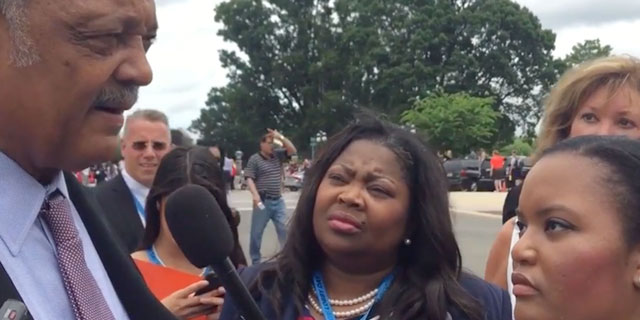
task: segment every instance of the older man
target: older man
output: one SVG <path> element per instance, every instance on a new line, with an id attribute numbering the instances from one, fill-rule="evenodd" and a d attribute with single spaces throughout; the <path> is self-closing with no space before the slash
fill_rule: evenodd
<path id="1" fill-rule="evenodd" d="M 131 260 L 111 237 L 101 213 L 73 177 L 62 172 L 81 169 L 110 158 L 118 143 L 118 133 L 123 123 L 123 113 L 136 102 L 138 87 L 149 83 L 153 75 L 145 56 L 158 28 L 153 0 L 0 0 L 0 304 L 9 299 L 18 300 L 11 305 L 24 303 L 35 319 L 173 319 L 172 315 L 150 294 Z"/>
<path id="2" fill-rule="evenodd" d="M 158 110 L 145 109 L 136 111 L 127 118 L 124 127 L 124 132 L 121 142 L 121 151 L 124 161 L 124 167 L 120 175 L 96 188 L 96 196 L 105 213 L 107 220 L 115 232 L 118 239 L 122 241 L 129 253 L 136 251 L 144 233 L 146 199 L 161 160 L 170 150 L 171 138 L 167 116 Z"/>

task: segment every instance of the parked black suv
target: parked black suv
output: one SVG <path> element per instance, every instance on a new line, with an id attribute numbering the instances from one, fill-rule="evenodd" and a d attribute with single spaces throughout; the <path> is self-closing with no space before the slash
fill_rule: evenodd
<path id="1" fill-rule="evenodd" d="M 490 175 L 490 159 L 481 160 L 465 159 L 452 159 L 443 163 L 448 178 L 450 191 L 492 191 L 495 189 L 493 180 Z M 517 179 L 524 179 L 528 173 L 532 166 L 532 158 L 519 156 L 518 159 L 519 170 Z M 510 158 L 505 159 L 505 165 L 510 164 Z"/>
<path id="2" fill-rule="evenodd" d="M 490 177 L 490 164 L 488 160 L 483 161 L 474 159 L 453 159 L 445 162 L 444 166 L 449 183 L 449 191 L 456 191 L 460 190 L 465 191 L 493 191 L 494 188 L 493 181 Z"/>
<path id="3" fill-rule="evenodd" d="M 449 182 L 449 191 L 457 191 L 462 189 L 461 179 L 460 175 L 461 171 L 465 166 L 467 161 L 471 161 L 473 160 L 454 159 L 444 161 L 443 165 Z"/>
<path id="4" fill-rule="evenodd" d="M 490 175 L 490 162 L 488 158 L 484 160 L 471 160 L 474 161 L 473 166 L 467 166 L 461 174 L 462 178 L 461 183 L 463 187 L 463 190 L 474 191 L 494 191 L 494 184 L 493 180 Z"/>

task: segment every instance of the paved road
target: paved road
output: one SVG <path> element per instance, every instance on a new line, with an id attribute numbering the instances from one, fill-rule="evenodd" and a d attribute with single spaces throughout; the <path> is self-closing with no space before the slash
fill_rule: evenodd
<path id="1" fill-rule="evenodd" d="M 482 277 L 484 273 L 485 262 L 492 242 L 501 225 L 501 218 L 500 214 L 505 193 L 476 193 L 454 192 L 450 197 L 454 213 L 453 217 L 455 231 L 462 254 L 464 268 Z M 241 244 L 248 257 L 250 223 L 251 219 L 251 198 L 248 191 L 233 191 L 230 195 L 231 206 L 236 207 L 241 213 L 241 222 L 239 230 Z M 269 222 L 263 238 L 262 251 L 264 257 L 271 257 L 278 251 L 277 239 L 273 225 Z M 299 193 L 287 192 L 284 196 L 288 215 L 293 213 Z"/>

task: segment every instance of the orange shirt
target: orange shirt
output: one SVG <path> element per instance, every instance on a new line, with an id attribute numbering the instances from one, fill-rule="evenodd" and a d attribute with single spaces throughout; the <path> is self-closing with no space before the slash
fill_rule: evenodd
<path id="1" fill-rule="evenodd" d="M 491 167 L 494 169 L 501 169 L 504 167 L 505 159 L 505 158 L 499 155 L 494 155 L 490 160 Z"/>
<path id="2" fill-rule="evenodd" d="M 162 300 L 174 292 L 203 279 L 198 276 L 170 268 L 154 264 L 149 262 L 136 259 L 133 259 L 135 263 L 142 275 L 147 285 L 150 290 L 158 300 Z M 206 320 L 206 316 L 201 316 L 190 319 L 193 320 Z"/>

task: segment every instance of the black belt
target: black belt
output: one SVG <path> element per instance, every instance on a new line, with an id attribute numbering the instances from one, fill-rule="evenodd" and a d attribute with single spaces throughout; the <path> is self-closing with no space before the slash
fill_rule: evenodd
<path id="1" fill-rule="evenodd" d="M 273 196 L 275 195 L 269 195 L 263 192 L 261 192 L 259 193 L 262 200 L 279 200 L 281 197 L 281 195 Z"/>

